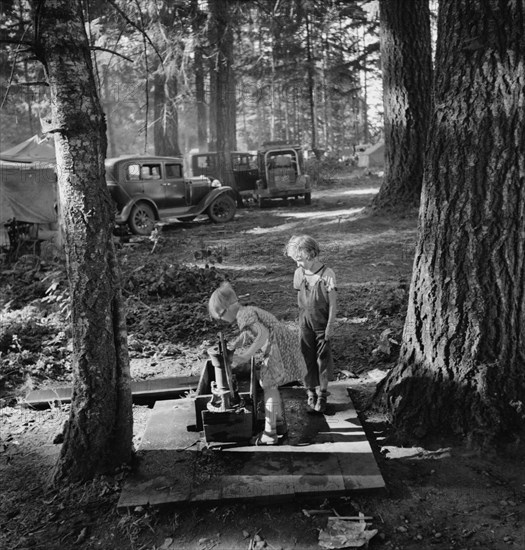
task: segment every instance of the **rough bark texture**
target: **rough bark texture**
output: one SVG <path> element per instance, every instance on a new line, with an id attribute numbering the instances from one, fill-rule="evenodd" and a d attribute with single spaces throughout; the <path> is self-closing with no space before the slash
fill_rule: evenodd
<path id="1" fill-rule="evenodd" d="M 430 22 L 428 1 L 414 0 L 380 0 L 380 32 L 381 62 L 383 77 L 384 128 L 385 136 L 385 170 L 384 181 L 380 190 L 373 202 L 373 208 L 377 210 L 402 209 L 412 206 L 418 206 L 423 178 L 425 146 L 431 109 L 431 82 L 432 76 L 431 57 Z"/>
<path id="2" fill-rule="evenodd" d="M 216 54 L 214 70 L 211 77 L 215 79 L 216 85 L 214 98 L 215 102 L 216 130 L 218 170 L 221 182 L 236 189 L 235 183 L 228 159 L 227 153 L 236 150 L 236 112 L 235 91 L 233 69 L 233 33 L 230 4 L 230 0 L 217 0 L 210 5 L 217 41 L 215 45 Z"/>
<path id="3" fill-rule="evenodd" d="M 206 16 L 199 8 L 199 4 L 198 0 L 191 0 L 190 7 L 191 12 L 192 30 L 195 37 L 194 56 L 195 92 L 195 97 L 197 112 L 197 145 L 200 152 L 205 152 L 207 149 L 207 139 L 208 135 L 207 128 L 208 121 L 207 116 L 205 81 L 204 50 L 202 45 L 203 37 L 203 29 L 206 23 Z"/>
<path id="4" fill-rule="evenodd" d="M 119 269 L 112 240 L 113 206 L 105 182 L 104 162 L 106 150 L 105 123 L 96 89 L 80 1 L 58 0 L 33 2 L 36 35 L 35 48 L 37 56 L 43 64 L 51 95 L 52 120 L 51 125 L 55 138 L 61 217 L 65 239 L 67 270 L 72 300 L 71 318 L 73 333 L 73 392 L 70 418 L 65 431 L 65 439 L 54 473 L 54 480 L 86 480 L 99 473 L 110 471 L 130 459 L 132 450 L 132 410 L 125 316 L 120 290 Z"/>
<path id="5" fill-rule="evenodd" d="M 163 156 L 181 156 L 178 131 L 179 125 L 177 106 L 178 83 L 174 60 L 165 64 L 158 63 L 154 75 L 154 140 L 155 154 Z M 152 22 L 154 26 L 169 31 L 174 27 L 177 16 L 176 10 L 167 3 L 160 3 Z M 174 38 L 172 48 L 176 50 L 176 43 Z M 169 34 L 164 38 L 169 44 Z"/>
<path id="6" fill-rule="evenodd" d="M 399 361 L 376 396 L 376 401 L 386 406 L 395 425 L 404 433 L 419 436 L 445 431 L 469 435 L 480 442 L 488 442 L 497 436 L 510 435 L 522 429 L 525 416 L 525 25 L 524 3 L 520 1 L 488 0 L 476 3 L 465 0 L 449 0 L 440 3 L 436 68 L 435 107 L 431 123 L 420 212 L 420 235 L 417 247 L 407 315 Z"/>
<path id="7" fill-rule="evenodd" d="M 154 138 L 155 154 L 163 156 L 181 156 L 181 151 L 179 146 L 178 131 L 178 115 L 176 107 L 177 85 L 177 80 L 174 74 L 167 74 L 162 67 L 159 67 L 154 77 Z"/>

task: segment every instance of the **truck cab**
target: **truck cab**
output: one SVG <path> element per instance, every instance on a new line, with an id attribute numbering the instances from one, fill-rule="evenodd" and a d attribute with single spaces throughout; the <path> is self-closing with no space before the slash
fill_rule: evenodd
<path id="1" fill-rule="evenodd" d="M 263 207 L 266 201 L 276 198 L 295 198 L 304 197 L 305 204 L 311 204 L 311 189 L 310 176 L 305 173 L 302 149 L 299 145 L 280 141 L 275 142 L 265 142 L 258 152 L 259 179 L 257 180 L 255 193 L 260 206 Z"/>

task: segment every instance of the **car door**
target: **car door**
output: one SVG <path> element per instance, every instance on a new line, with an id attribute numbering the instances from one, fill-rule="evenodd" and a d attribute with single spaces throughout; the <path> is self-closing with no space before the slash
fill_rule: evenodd
<path id="1" fill-rule="evenodd" d="M 231 159 L 234 178 L 238 192 L 249 191 L 256 189 L 256 182 L 259 178 L 259 172 L 255 156 L 247 153 L 232 153 Z"/>
<path id="2" fill-rule="evenodd" d="M 141 194 L 154 201 L 158 209 L 164 208 L 165 202 L 165 192 L 162 178 L 161 163 L 153 161 L 134 161 L 126 165 L 126 179 L 131 185 L 133 191 L 133 195 Z"/>
<path id="3" fill-rule="evenodd" d="M 165 202 L 165 209 L 174 209 L 186 206 L 191 204 L 191 181 L 183 179 L 183 168 L 181 163 L 165 161 L 164 166 L 164 180 Z"/>

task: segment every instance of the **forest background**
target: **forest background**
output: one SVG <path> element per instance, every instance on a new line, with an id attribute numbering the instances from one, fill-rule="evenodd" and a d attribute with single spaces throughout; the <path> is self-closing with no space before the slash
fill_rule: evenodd
<path id="1" fill-rule="evenodd" d="M 253 125 L 245 128 L 246 147 L 253 147 L 259 137 L 299 139 L 313 154 L 319 182 L 330 184 L 333 168 L 319 160 L 326 151 L 335 150 L 335 159 L 345 157 L 346 134 L 352 143 L 379 136 L 371 120 L 367 99 L 377 44 L 347 35 L 353 48 L 331 48 L 338 38 L 332 26 L 369 22 L 371 38 L 378 21 L 358 2 L 215 2 L 120 4 L 116 2 L 82 4 L 84 20 L 97 22 L 114 31 L 110 43 L 97 43 L 96 25 L 86 25 L 68 2 L 50 2 L 7 2 L 7 33 L 15 34 L 9 53 L 21 62 L 11 66 L 8 83 L 12 85 L 21 74 L 20 89 L 48 84 L 51 92 L 50 113 L 38 94 L 17 103 L 14 123 L 31 111 L 57 138 L 61 169 L 76 161 L 74 173 L 61 172 L 59 186 L 70 200 L 64 204 L 73 328 L 73 379 L 94 401 L 103 428 L 111 427 L 112 418 L 105 418 L 112 387 L 105 397 L 94 389 L 87 365 L 97 373 L 125 371 L 122 319 L 114 269 L 110 216 L 103 204 L 103 186 L 97 189 L 108 121 L 96 104 L 104 83 L 98 63 L 93 65 L 94 85 L 88 80 L 92 62 L 85 55 L 83 67 L 75 48 L 59 49 L 59 40 L 66 35 L 71 46 L 78 46 L 86 30 L 86 42 L 113 62 L 142 58 L 144 100 L 133 95 L 134 78 L 125 84 L 126 92 L 108 90 L 109 101 L 132 95 L 141 113 L 136 134 L 122 132 L 111 121 L 107 128 L 108 150 L 117 152 L 121 142 L 131 140 L 147 151 L 181 152 L 178 113 L 169 110 L 189 70 L 188 59 L 198 60 L 200 44 L 177 34 L 166 38 L 176 22 L 185 20 L 184 30 L 205 20 L 215 21 L 204 35 L 207 44 L 218 46 L 216 55 L 208 49 L 200 52 L 214 78 L 208 79 L 194 66 L 196 132 L 188 143 L 231 150 L 242 133 L 244 118 L 230 116 L 238 102 Z M 422 116 L 423 125 L 404 142 L 396 142 L 395 112 L 384 111 L 384 131 L 387 140 L 387 166 L 382 191 L 401 165 L 414 165 L 418 170 L 404 177 L 413 186 L 410 204 L 418 203 L 422 180 L 425 184 L 420 214 L 420 226 L 400 361 L 393 370 L 385 393 L 392 418 L 412 437 L 448 430 L 493 442 L 493 436 L 513 431 L 523 420 L 523 218 L 523 111 L 523 87 L 516 86 L 523 74 L 523 12 L 516 3 L 487 2 L 472 9 L 461 2 L 443 2 L 432 95 L 423 93 L 424 113 L 430 114 L 430 99 L 435 102 L 432 121 Z M 402 56 L 410 34 L 424 18 L 406 18 L 406 26 L 399 24 L 400 2 L 383 1 L 383 22 L 389 30 L 405 30 L 405 40 L 381 45 L 382 83 L 388 83 L 384 106 L 397 90 L 428 90 L 413 84 L 419 74 L 430 84 L 426 46 L 417 55 Z M 265 26 L 248 16 L 245 24 L 265 28 L 248 68 L 257 76 L 253 88 L 235 84 L 233 46 L 243 35 L 234 33 L 233 17 L 251 12 L 270 18 Z M 96 453 L 86 453 L 70 428 L 89 431 L 93 426 L 83 421 L 83 402 L 74 402 L 56 479 L 75 473 L 91 475 L 93 463 L 82 469 Z M 105 346 L 79 322 L 85 313 L 97 313 L 87 325 L 118 327 Z M 89 364 L 74 342 L 117 352 Z M 74 216 L 77 198 L 87 199 L 81 211 L 101 213 L 91 226 Z M 387 63 L 392 52 L 405 61 L 423 59 L 419 72 Z M 359 69 L 332 79 L 324 59 L 335 59 L 334 67 Z M 109 282 L 107 287 L 86 293 L 82 269 L 91 281 Z M 348 84 L 350 108 L 339 96 L 336 81 Z M 27 19 L 37 22 L 34 39 L 24 40 Z M 185 69 L 174 77 L 154 72 L 161 66 Z M 406 1 L 404 13 L 419 14 L 423 3 Z M 42 65 L 25 65 L 26 53 L 33 54 Z M 126 52 L 128 34 L 136 36 L 136 48 Z M 17 335 L 9 334 L 8 349 L 17 351 Z M 502 506 L 523 501 L 519 491 Z M 80 263 L 87 250 L 97 262 Z M 106 21 L 101 14 L 109 5 L 115 9 Z M 193 58 L 180 54 L 193 42 Z M 366 78 L 361 74 L 363 58 L 370 69 Z M 78 108 L 81 103 L 92 116 L 86 119 Z M 327 14 L 336 14 L 327 28 L 323 25 Z M 114 28 L 108 24 L 117 13 L 121 17 Z M 71 72 L 59 71 L 64 57 Z M 516 527 L 514 512 L 504 516 Z M 177 53 L 164 46 L 179 43 Z M 423 151 L 428 155 L 423 179 Z M 137 110 L 130 108 L 127 116 L 132 120 Z M 69 131 L 79 140 L 64 139 Z M 424 148 L 427 124 L 430 139 Z M 438 530 L 429 535 L 439 541 Z M 340 20 L 338 12 L 352 18 Z M 247 67 L 239 63 L 239 75 Z M 96 308 L 85 309 L 96 300 Z M 194 17 L 185 19 L 192 8 Z"/>
<path id="2" fill-rule="evenodd" d="M 304 2 L 236 2 L 227 10 L 220 2 L 210 3 L 210 8 L 228 16 L 228 35 L 235 48 L 229 79 L 226 103 L 234 103 L 236 115 L 232 121 L 236 137 L 235 150 L 255 150 L 266 140 L 290 140 L 300 143 L 307 150 L 321 150 L 337 159 L 354 157 L 356 145 L 376 142 L 382 135 L 382 105 L 377 2 Z M 134 153 L 185 155 L 192 149 L 212 150 L 216 147 L 215 109 L 217 93 L 215 79 L 209 77 L 217 71 L 218 54 L 206 2 L 193 0 L 186 2 L 86 2 L 87 30 L 93 53 L 98 93 L 106 116 L 109 157 Z M 22 54 L 21 45 L 13 44 L 2 48 L 2 130 L 0 144 L 2 150 L 42 132 L 41 122 L 50 116 L 50 98 L 44 82 L 43 68 Z M 10 2 L 3 5 L 6 20 L 3 30 L 8 35 L 21 29 L 28 15 L 25 2 Z"/>

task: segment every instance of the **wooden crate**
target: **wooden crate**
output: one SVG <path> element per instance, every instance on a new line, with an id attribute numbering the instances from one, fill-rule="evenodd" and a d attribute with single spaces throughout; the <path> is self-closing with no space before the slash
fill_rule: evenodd
<path id="1" fill-rule="evenodd" d="M 254 414 L 252 410 L 244 410 L 240 412 L 233 412 L 229 411 L 223 412 L 211 412 L 207 410 L 202 410 L 202 419 L 205 443 L 215 443 L 248 442 L 253 435 Z"/>
<path id="2" fill-rule="evenodd" d="M 194 400 L 194 405 L 196 425 L 187 425 L 188 431 L 203 431 L 205 443 L 236 442 L 245 442 L 251 438 L 254 432 L 256 419 L 253 410 L 254 410 L 250 394 L 245 391 L 239 394 L 245 401 L 244 411 L 240 412 L 229 411 L 223 412 L 212 412 L 207 410 L 207 404 L 212 398 L 211 394 L 197 396 Z"/>

